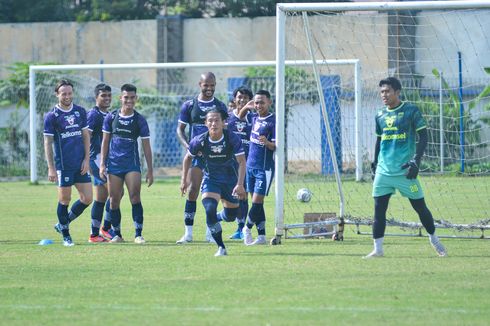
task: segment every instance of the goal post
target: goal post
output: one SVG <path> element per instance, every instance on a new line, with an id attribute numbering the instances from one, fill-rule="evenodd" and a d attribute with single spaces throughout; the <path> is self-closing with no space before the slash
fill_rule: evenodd
<path id="1" fill-rule="evenodd" d="M 428 123 L 429 142 L 420 172 L 426 199 L 439 227 L 446 226 L 472 225 L 474 229 L 484 229 L 490 220 L 487 210 L 490 196 L 489 178 L 490 136 L 490 99 L 487 90 L 490 83 L 490 41 L 486 31 L 490 28 L 490 2 L 470 1 L 357 2 L 351 3 L 278 3 L 276 8 L 276 100 L 277 124 L 276 128 L 275 235 L 278 243 L 290 224 L 303 222 L 304 213 L 336 213 L 337 218 L 347 218 L 359 224 L 369 224 L 372 220 L 373 210 L 369 165 L 373 158 L 375 138 L 374 131 L 374 114 L 381 105 L 376 84 L 385 77 L 396 76 L 403 82 L 402 98 L 418 105 Z M 302 165 L 299 169 L 291 157 L 291 136 L 285 129 L 291 118 L 286 101 L 288 84 L 284 62 L 300 58 L 308 58 L 313 61 L 356 57 L 355 74 L 362 77 L 358 80 L 339 68 L 326 65 L 316 68 L 313 63 L 309 70 L 315 74 L 337 77 L 340 106 L 336 115 L 325 115 L 330 119 L 329 126 L 336 119 L 341 120 L 339 130 L 333 130 L 340 138 L 341 154 L 340 171 L 329 174 L 315 168 L 305 169 L 306 164 L 313 166 L 317 163 L 312 159 L 301 161 Z M 392 201 L 389 212 L 389 220 L 403 226 L 410 225 L 417 229 L 420 225 L 403 221 L 418 221 L 409 204 Z M 296 190 L 307 187 L 312 188 L 313 198 L 310 203 L 299 203 L 296 199 Z M 305 144 L 313 137 L 311 132 L 315 125 L 310 123 L 303 139 Z M 336 190 L 335 179 L 340 179 L 340 187 Z M 356 94 L 352 100 L 348 95 L 354 89 Z M 345 192 L 345 204 L 341 198 L 340 191 Z M 353 100 L 359 110 L 351 110 Z M 329 141 L 329 149 L 333 150 L 335 145 Z M 307 117 L 313 122 L 319 116 Z"/>

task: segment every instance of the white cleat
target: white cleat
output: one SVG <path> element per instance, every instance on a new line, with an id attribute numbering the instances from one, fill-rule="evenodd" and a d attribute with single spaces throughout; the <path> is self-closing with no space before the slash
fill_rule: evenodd
<path id="1" fill-rule="evenodd" d="M 379 251 L 373 250 L 372 252 L 362 258 L 364 259 L 379 258 L 384 256 L 384 252 L 383 251 Z"/>
<path id="2" fill-rule="evenodd" d="M 125 242 L 123 238 L 120 236 L 117 235 L 113 237 L 110 241 L 110 243 L 121 243 Z"/>
<path id="3" fill-rule="evenodd" d="M 226 249 L 222 247 L 218 247 L 218 249 L 214 256 L 217 257 L 223 256 L 227 256 L 227 252 Z"/>
<path id="4" fill-rule="evenodd" d="M 75 245 L 70 236 L 68 236 L 63 238 L 63 245 L 66 247 L 71 247 Z"/>
<path id="5" fill-rule="evenodd" d="M 182 244 L 191 243 L 193 240 L 192 236 L 184 235 L 182 238 L 176 241 L 176 244 Z"/>
<path id="6" fill-rule="evenodd" d="M 266 245 L 267 243 L 267 241 L 265 235 L 258 235 L 258 238 L 257 236 L 256 240 L 249 244 L 247 244 L 251 246 L 254 245 Z"/>
<path id="7" fill-rule="evenodd" d="M 244 226 L 242 230 L 244 243 L 246 245 L 251 245 L 253 242 L 253 236 L 252 238 L 251 230 L 246 226 Z"/>
<path id="8" fill-rule="evenodd" d="M 143 237 L 144 236 L 139 236 L 135 238 L 134 241 L 137 244 L 145 244 L 146 241 L 145 240 Z"/>
<path id="9" fill-rule="evenodd" d="M 209 228 L 206 228 L 206 242 L 214 244 L 216 244 L 216 241 L 215 241 Z"/>
<path id="10" fill-rule="evenodd" d="M 434 241 L 430 241 L 430 242 L 432 246 L 435 250 L 438 255 L 438 256 L 443 257 L 447 256 L 447 252 L 445 248 L 439 240 L 440 239 L 438 239 L 433 242 Z"/>

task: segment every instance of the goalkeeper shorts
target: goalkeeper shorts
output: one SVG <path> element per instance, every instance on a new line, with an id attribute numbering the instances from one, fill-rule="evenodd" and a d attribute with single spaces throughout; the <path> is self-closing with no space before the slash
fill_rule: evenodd
<path id="1" fill-rule="evenodd" d="M 393 176 L 389 176 L 377 173 L 374 180 L 373 185 L 372 197 L 378 197 L 390 194 L 395 194 L 396 190 L 398 190 L 402 196 L 406 197 L 410 199 L 419 199 L 424 198 L 424 194 L 420 183 L 419 178 L 411 179 L 407 179 L 405 175 Z"/>

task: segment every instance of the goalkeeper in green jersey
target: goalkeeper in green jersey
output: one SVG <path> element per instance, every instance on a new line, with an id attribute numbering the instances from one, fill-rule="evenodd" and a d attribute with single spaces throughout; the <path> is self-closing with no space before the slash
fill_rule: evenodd
<path id="1" fill-rule="evenodd" d="M 373 228 L 374 250 L 364 258 L 380 257 L 384 256 L 383 242 L 386 225 L 386 213 L 391 195 L 398 189 L 402 196 L 407 197 L 429 235 L 430 242 L 439 256 L 446 256 L 446 251 L 436 235 L 433 217 L 425 202 L 422 187 L 417 177 L 422 157 L 428 140 L 426 123 L 417 106 L 400 100 L 401 84 L 399 80 L 393 77 L 389 77 L 379 82 L 380 95 L 385 107 L 378 111 L 375 118 L 377 135 L 374 159 L 371 167 L 374 175 L 373 192 L 375 210 Z M 416 143 L 417 133 L 420 141 Z"/>

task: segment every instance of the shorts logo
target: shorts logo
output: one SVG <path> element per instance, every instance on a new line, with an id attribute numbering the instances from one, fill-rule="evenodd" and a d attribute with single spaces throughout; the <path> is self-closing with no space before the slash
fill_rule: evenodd
<path id="1" fill-rule="evenodd" d="M 70 178 L 68 177 L 66 177 L 64 178 L 65 182 L 69 182 Z"/>

